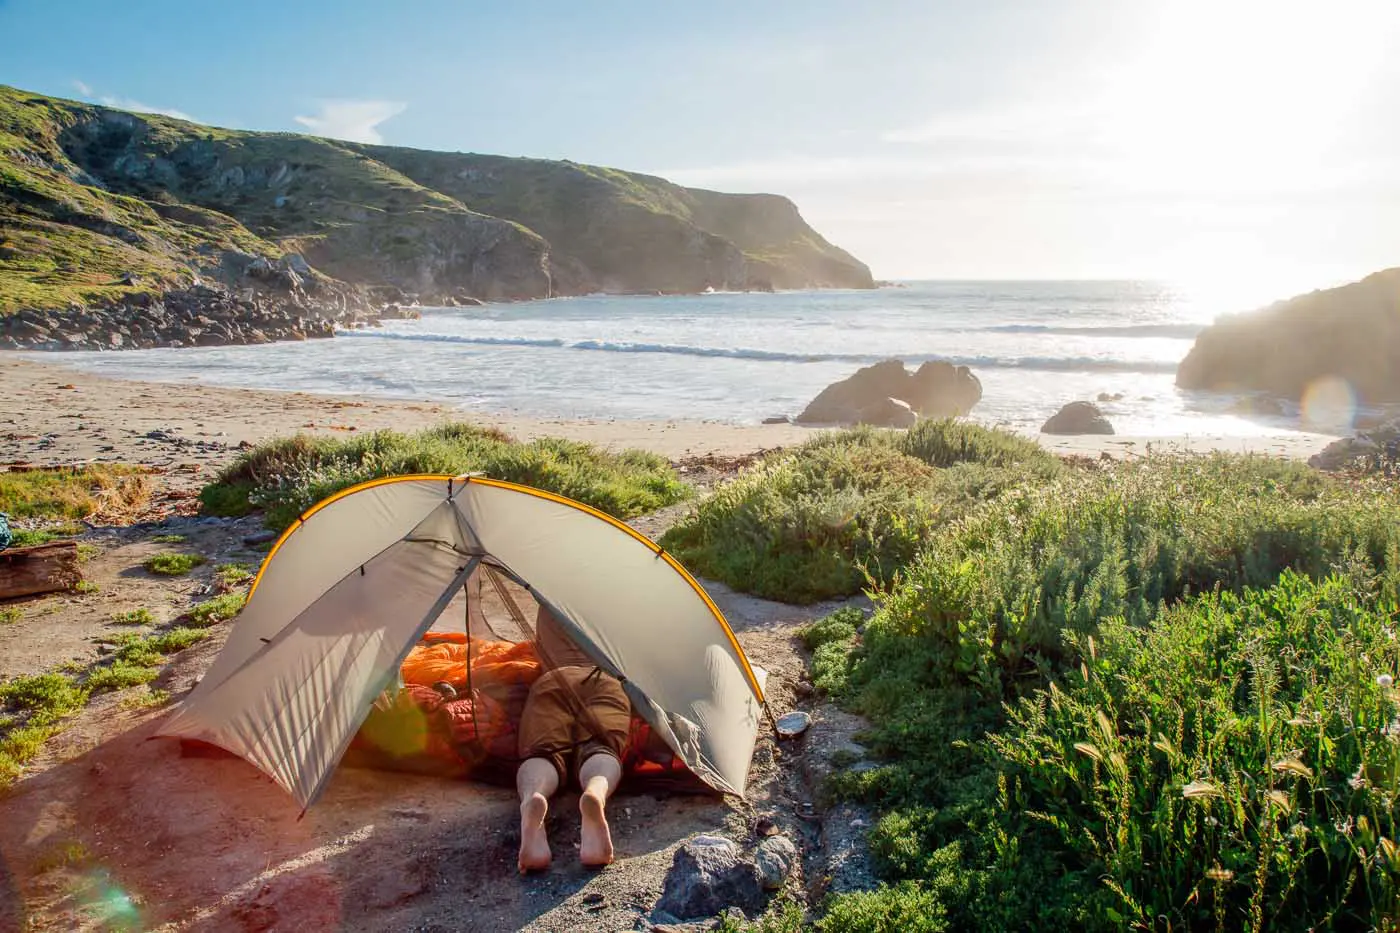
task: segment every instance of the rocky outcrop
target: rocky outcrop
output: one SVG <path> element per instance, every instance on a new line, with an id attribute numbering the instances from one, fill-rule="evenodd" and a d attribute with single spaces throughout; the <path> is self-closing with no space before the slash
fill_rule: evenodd
<path id="1" fill-rule="evenodd" d="M 1332 471 L 1356 467 L 1380 466 L 1388 464 L 1400 466 L 1400 417 L 1393 420 L 1359 432 L 1355 436 L 1337 440 L 1309 459 L 1309 465 L 1318 469 Z"/>
<path id="2" fill-rule="evenodd" d="M 1041 426 L 1041 433 L 1055 435 L 1111 435 L 1115 433 L 1112 425 L 1097 406 L 1093 403 L 1085 401 L 1075 401 L 1064 406 Z"/>
<path id="3" fill-rule="evenodd" d="M 187 289 L 171 290 L 157 297 L 141 294 L 124 303 L 98 307 L 51 310 L 24 309 L 0 319 L 0 349 L 73 350 L 114 350 L 255 344 L 333 337 L 336 328 L 377 323 L 380 315 L 357 303 L 344 300 L 321 302 L 308 299 L 304 292 L 281 297 L 249 288 L 237 291 L 221 286 L 202 284 Z"/>
<path id="4" fill-rule="evenodd" d="M 1359 403 L 1372 404 L 1400 400 L 1400 267 L 1373 274 L 1362 281 L 1289 299 L 1255 312 L 1228 317 L 1202 331 L 1178 368 L 1177 384 L 1183 388 L 1228 391 L 1257 390 L 1293 400 L 1303 400 L 1310 387 L 1326 380 L 1344 381 Z"/>
<path id="5" fill-rule="evenodd" d="M 966 415 L 981 398 L 981 383 L 967 367 L 953 365 L 944 361 L 928 361 L 911 373 L 900 360 L 886 360 L 859 370 L 851 376 L 824 389 L 794 421 L 806 424 L 868 424 L 893 427 L 909 427 L 918 417 L 941 418 Z"/>

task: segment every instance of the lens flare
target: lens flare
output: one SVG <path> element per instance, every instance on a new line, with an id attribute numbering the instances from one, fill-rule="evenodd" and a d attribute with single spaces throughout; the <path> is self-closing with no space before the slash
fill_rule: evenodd
<path id="1" fill-rule="evenodd" d="M 142 928 L 140 913 L 136 901 L 130 894 L 114 883 L 106 870 L 99 869 L 86 875 L 77 893 L 85 908 L 101 919 L 104 928 L 115 931 L 138 930 Z"/>
<path id="2" fill-rule="evenodd" d="M 1301 412 L 1304 425 L 1327 433 L 1351 434 L 1357 406 L 1355 394 L 1347 381 L 1334 375 L 1315 380 L 1308 385 L 1301 400 Z"/>

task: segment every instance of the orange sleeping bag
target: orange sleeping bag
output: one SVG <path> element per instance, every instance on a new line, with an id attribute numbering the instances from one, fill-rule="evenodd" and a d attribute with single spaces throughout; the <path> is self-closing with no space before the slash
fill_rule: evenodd
<path id="1" fill-rule="evenodd" d="M 414 647 L 404 661 L 401 670 L 404 683 L 425 686 L 444 681 L 461 690 L 468 682 L 468 648 L 470 652 L 471 684 L 479 688 L 488 684 L 531 684 L 540 675 L 541 667 L 531 642 L 523 641 L 518 643 L 476 638 L 468 645 L 465 633 L 427 633 L 420 644 Z"/>

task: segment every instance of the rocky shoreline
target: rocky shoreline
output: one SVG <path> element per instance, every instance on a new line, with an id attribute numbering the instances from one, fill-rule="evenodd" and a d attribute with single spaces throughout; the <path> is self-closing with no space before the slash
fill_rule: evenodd
<path id="1" fill-rule="evenodd" d="M 189 287 L 156 293 L 137 291 L 122 301 L 108 305 L 45 310 L 26 308 L 0 319 L 0 349 L 63 351 L 94 351 L 259 344 L 333 337 L 337 328 L 377 325 L 382 319 L 418 317 L 418 311 L 379 301 L 367 288 L 346 285 L 317 273 L 296 253 L 275 260 L 228 251 L 220 264 L 224 282 L 198 281 Z"/>

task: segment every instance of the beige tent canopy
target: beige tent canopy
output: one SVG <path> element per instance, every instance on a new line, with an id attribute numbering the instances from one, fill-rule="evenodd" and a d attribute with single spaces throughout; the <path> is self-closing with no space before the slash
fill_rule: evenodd
<path id="1" fill-rule="evenodd" d="M 602 512 L 548 492 L 477 476 L 414 475 L 376 480 L 340 492 L 309 510 L 282 536 L 264 563 L 245 607 L 212 667 L 158 733 L 204 741 L 244 757 L 288 790 L 304 808 L 316 799 L 380 692 L 393 684 L 406 655 L 481 567 L 487 566 L 524 586 L 597 666 L 622 680 L 635 710 L 697 776 L 718 790 L 742 795 L 763 706 L 762 685 L 721 613 L 696 581 L 673 558 L 648 539 Z"/>

